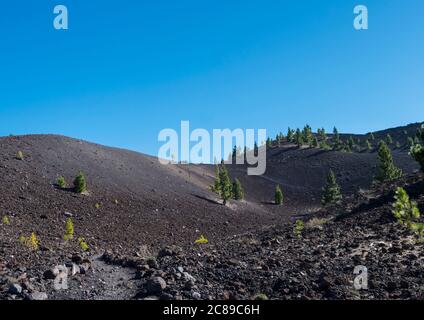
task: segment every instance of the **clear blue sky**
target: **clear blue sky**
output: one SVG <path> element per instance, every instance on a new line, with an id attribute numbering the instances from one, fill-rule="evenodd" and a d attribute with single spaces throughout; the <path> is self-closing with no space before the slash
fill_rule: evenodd
<path id="1" fill-rule="evenodd" d="M 2 1 L 0 8 L 0 134 L 55 133 L 154 154 L 160 145 L 157 141 L 158 132 L 164 128 L 179 128 L 180 120 L 190 120 L 192 128 L 267 128 L 270 134 L 309 123 L 314 129 L 323 126 L 329 130 L 335 125 L 343 132 L 361 133 L 424 120 L 424 0 L 301 0 L 293 1 L 237 0 L 121 1 L 79 0 L 35 1 Z M 369 31 L 356 32 L 353 27 L 353 6 L 366 3 L 369 10 Z M 69 31 L 58 31 L 53 28 L 53 6 L 62 3 L 69 8 Z"/>

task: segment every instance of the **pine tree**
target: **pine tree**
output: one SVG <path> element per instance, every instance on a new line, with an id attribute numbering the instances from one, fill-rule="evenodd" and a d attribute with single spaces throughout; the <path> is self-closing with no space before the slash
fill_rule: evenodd
<path id="1" fill-rule="evenodd" d="M 348 140 L 348 145 L 351 150 L 353 150 L 355 144 L 354 140 L 352 136 L 350 136 Z"/>
<path id="2" fill-rule="evenodd" d="M 227 170 L 225 166 L 224 160 L 222 160 L 221 163 L 220 167 L 215 169 L 215 172 L 216 178 L 213 186 L 211 186 L 212 191 L 216 193 L 222 198 L 224 206 L 225 204 L 226 206 L 227 201 L 232 197 L 233 187 Z"/>
<path id="3" fill-rule="evenodd" d="M 74 180 L 74 188 L 75 192 L 80 193 L 82 193 L 86 191 L 87 189 L 87 187 L 84 173 L 81 170 Z"/>
<path id="4" fill-rule="evenodd" d="M 336 127 L 334 127 L 333 130 L 333 150 L 340 150 L 342 146 L 341 139 L 340 141 L 340 136 Z"/>
<path id="5" fill-rule="evenodd" d="M 343 198 L 342 197 L 339 185 L 337 183 L 336 178 L 333 171 L 331 169 L 328 175 L 326 185 L 323 190 L 323 194 L 322 196 L 321 203 L 325 206 L 337 203 L 339 201 Z"/>
<path id="6" fill-rule="evenodd" d="M 295 135 L 295 139 L 294 137 L 296 145 L 300 148 L 303 144 L 304 140 L 303 142 L 303 137 L 301 132 L 300 129 L 297 129 Z"/>
<path id="7" fill-rule="evenodd" d="M 231 159 L 233 164 L 235 164 L 237 160 L 237 146 L 234 146 L 233 149 L 233 153 L 231 155 Z"/>
<path id="8" fill-rule="evenodd" d="M 368 151 L 372 150 L 372 146 L 369 140 L 367 138 L 366 142 L 367 150 L 370 150 Z"/>
<path id="9" fill-rule="evenodd" d="M 303 142 L 311 146 L 313 141 L 313 138 L 312 129 L 309 125 L 305 125 L 302 131 L 302 138 Z"/>
<path id="10" fill-rule="evenodd" d="M 318 129 L 318 133 L 319 139 L 324 140 L 326 140 L 326 133 L 324 128 L 320 128 L 322 129 Z"/>
<path id="11" fill-rule="evenodd" d="M 293 142 L 294 140 L 294 132 L 289 126 L 287 133 L 287 138 L 288 142 Z"/>
<path id="12" fill-rule="evenodd" d="M 393 144 L 393 140 L 390 134 L 387 134 L 386 139 L 388 145 L 389 145 Z"/>
<path id="13" fill-rule="evenodd" d="M 401 177 L 402 175 L 402 171 L 394 165 L 392 156 L 391 152 L 386 143 L 383 140 L 379 142 L 378 155 L 379 164 L 378 173 L 375 179 L 379 182 L 391 181 Z"/>
<path id="14" fill-rule="evenodd" d="M 233 183 L 232 189 L 233 199 L 236 200 L 240 200 L 244 199 L 244 192 L 241 184 L 239 180 L 236 178 Z"/>
<path id="15" fill-rule="evenodd" d="M 278 205 L 282 205 L 283 203 L 283 195 L 280 185 L 277 185 L 275 189 L 275 204 Z"/>
<path id="16" fill-rule="evenodd" d="M 272 146 L 272 139 L 269 137 L 268 136 L 266 143 L 267 148 L 271 148 Z"/>
<path id="17" fill-rule="evenodd" d="M 410 151 L 411 156 L 419 163 L 422 171 L 424 172 L 424 123 L 421 128 L 422 129 L 417 132 L 416 142 L 411 146 Z"/>
<path id="18" fill-rule="evenodd" d="M 215 168 L 215 177 L 214 184 L 210 186 L 212 192 L 219 193 L 220 183 L 219 164 L 218 166 L 216 163 Z"/>
<path id="19" fill-rule="evenodd" d="M 318 148 L 319 147 L 319 143 L 317 137 L 314 137 L 312 145 L 314 148 Z"/>
<path id="20" fill-rule="evenodd" d="M 259 152 L 259 150 L 257 142 L 255 140 L 254 147 L 254 156 L 258 156 Z"/>

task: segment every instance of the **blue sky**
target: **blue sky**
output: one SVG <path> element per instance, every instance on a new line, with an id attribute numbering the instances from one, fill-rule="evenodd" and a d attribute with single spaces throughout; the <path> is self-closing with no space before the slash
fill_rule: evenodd
<path id="1" fill-rule="evenodd" d="M 424 120 L 424 18 L 424 2 L 420 0 L 342 0 L 255 1 L 243 0 L 118 1 L 82 0 L 32 1 L 4 1 L 0 6 L 0 135 L 36 133 L 56 133 L 114 146 L 155 154 L 160 144 L 156 138 L 162 128 L 178 128 L 181 120 L 190 120 L 192 128 L 266 128 L 273 137 L 278 131 L 308 123 L 314 128 L 323 126 L 329 130 L 335 125 L 343 132 L 361 133 Z M 369 31 L 356 31 L 353 27 L 353 7 L 358 4 L 366 4 L 369 10 Z M 69 31 L 58 31 L 53 28 L 53 7 L 57 4 L 67 5 L 69 12 Z"/>

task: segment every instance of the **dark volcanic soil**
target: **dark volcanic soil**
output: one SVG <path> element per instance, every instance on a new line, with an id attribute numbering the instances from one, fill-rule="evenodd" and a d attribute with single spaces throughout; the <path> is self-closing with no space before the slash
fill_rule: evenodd
<path id="1" fill-rule="evenodd" d="M 268 151 L 267 172 L 263 177 L 248 177 L 244 166 L 229 166 L 230 175 L 241 179 L 247 199 L 224 207 L 208 189 L 213 180 L 213 166 L 161 166 L 155 158 L 128 151 L 106 147 L 60 136 L 35 135 L 29 136 L 0 138 L 0 217 L 9 216 L 10 224 L 0 226 L 0 298 L 40 298 L 39 292 L 45 292 L 50 299 L 223 298 L 252 298 L 261 293 L 273 298 L 357 298 L 359 293 L 350 293 L 351 267 L 360 262 L 379 271 L 373 283 L 378 288 L 359 295 L 368 298 L 414 298 L 423 297 L 419 287 L 422 277 L 413 272 L 422 266 L 421 250 L 407 245 L 412 239 L 390 219 L 390 200 L 386 199 L 374 207 L 369 207 L 369 197 L 350 199 L 339 211 L 326 213 L 329 222 L 318 228 L 307 228 L 301 240 L 292 235 L 292 216 L 321 215 L 319 200 L 325 177 L 330 169 L 334 170 L 345 196 L 367 193 L 376 170 L 376 152 L 346 153 L 305 148 L 300 150 L 287 143 Z M 80 270 L 69 279 L 69 289 L 55 292 L 52 281 L 44 273 L 55 265 L 63 265 Z M 64 176 L 70 186 L 79 170 L 83 170 L 87 178 L 89 194 L 77 195 L 70 189 L 61 189 L 54 185 L 58 176 Z M 76 238 L 83 237 L 90 246 L 89 252 L 83 252 L 76 241 L 65 243 L 63 239 L 65 221 L 69 215 L 74 221 Z M 403 149 L 393 151 L 395 163 L 409 174 L 417 170 L 418 166 Z M 29 236 L 33 231 L 41 243 L 38 251 L 30 251 L 18 241 L 19 236 Z M 282 186 L 286 203 L 280 207 L 272 204 L 274 189 L 277 183 Z M 212 243 L 201 248 L 192 244 L 203 233 Z M 343 213 L 349 213 L 353 207 L 360 208 L 356 214 L 339 221 L 333 219 Z M 333 284 L 322 291 L 322 277 L 330 277 Z M 396 287 L 386 277 L 397 272 Z M 422 190 L 422 184 L 415 180 L 411 188 Z M 380 198 L 386 192 L 378 189 L 372 197 Z M 162 277 L 166 283 L 166 289 L 161 281 L 153 282 L 152 277 Z M 172 250 L 165 250 L 158 256 L 159 249 L 173 245 Z M 24 160 L 15 158 L 18 151 L 23 151 Z M 412 265 L 403 266 L 402 261 L 410 259 Z M 369 261 L 360 260 L 364 250 Z M 22 290 L 11 288 L 12 283 L 18 284 Z M 402 255 L 392 251 L 400 246 Z M 383 290 L 381 286 L 389 286 L 391 290 Z"/>

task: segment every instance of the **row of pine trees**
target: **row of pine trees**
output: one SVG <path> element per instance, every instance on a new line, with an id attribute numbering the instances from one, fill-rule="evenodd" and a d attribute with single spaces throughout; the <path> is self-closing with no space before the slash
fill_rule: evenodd
<path id="1" fill-rule="evenodd" d="M 227 169 L 223 160 L 221 164 L 216 166 L 215 173 L 215 181 L 211 189 L 221 197 L 225 206 L 229 199 L 240 200 L 244 199 L 244 192 L 241 184 L 238 179 L 231 180 Z M 394 142 L 388 134 L 386 141 L 382 140 L 378 143 L 378 160 L 379 164 L 377 173 L 374 180 L 378 183 L 381 183 L 394 180 L 399 178 L 403 175 L 402 170 L 396 167 L 394 163 L 391 151 L 388 145 Z M 327 177 L 326 184 L 323 189 L 321 203 L 325 206 L 338 203 L 342 198 L 341 188 L 338 184 L 334 173 L 331 169 Z M 410 154 L 420 165 L 423 172 L 424 170 L 424 124 L 417 133 L 417 135 L 410 147 Z M 294 131 L 289 129 L 287 137 L 288 140 L 305 139 L 318 139 L 313 136 L 311 128 L 306 125 L 303 131 L 298 130 Z M 276 185 L 274 195 L 274 201 L 276 205 L 282 205 L 284 201 L 284 196 L 280 185 Z M 334 144 L 341 144 L 339 135 L 335 127 L 333 135 Z M 326 137 L 325 129 L 319 129 L 317 135 L 321 137 Z M 281 133 L 276 139 L 283 139 Z M 372 134 L 371 139 L 374 139 Z"/>
<path id="2" fill-rule="evenodd" d="M 333 129 L 332 135 L 328 135 L 324 128 L 318 128 L 316 133 L 313 133 L 311 126 L 305 125 L 302 130 L 298 128 L 295 130 L 289 127 L 285 136 L 282 132 L 281 132 L 276 135 L 275 139 L 268 138 L 264 143 L 268 149 L 286 142 L 295 144 L 300 148 L 306 146 L 313 148 L 346 152 L 357 152 L 372 151 L 379 148 L 379 144 L 373 132 L 367 135 L 365 140 L 351 136 L 344 140 L 342 138 L 337 128 L 335 126 Z M 410 148 L 420 143 L 421 129 L 418 129 L 415 136 L 410 136 L 407 130 L 404 131 L 405 140 L 404 144 L 398 141 L 395 142 L 391 135 L 387 133 L 384 140 L 389 147 L 399 149 L 405 147 Z M 235 163 L 236 158 L 249 151 L 245 146 L 243 150 L 240 146 L 234 146 L 231 156 L 232 162 Z M 254 152 L 256 156 L 258 152 L 258 145 L 255 141 L 254 148 Z"/>

